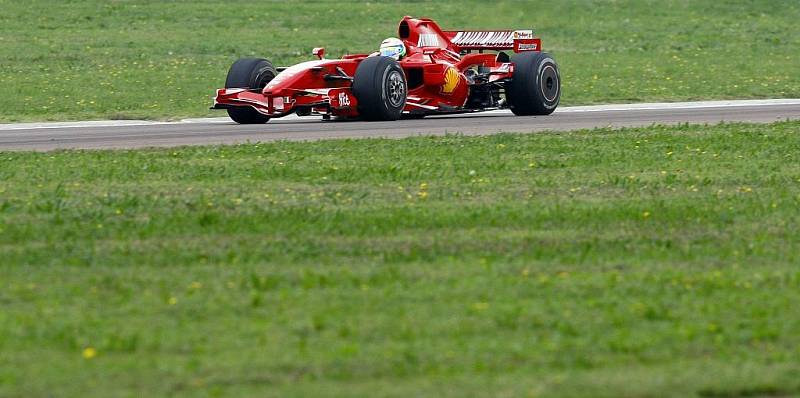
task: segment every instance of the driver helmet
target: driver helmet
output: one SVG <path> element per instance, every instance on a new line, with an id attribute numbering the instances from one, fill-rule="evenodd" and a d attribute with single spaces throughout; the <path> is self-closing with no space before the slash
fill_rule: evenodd
<path id="1" fill-rule="evenodd" d="M 399 60 L 406 55 L 406 50 L 405 46 L 401 40 L 396 38 L 387 38 L 381 43 L 379 52 L 381 56 L 385 56 L 392 57 L 397 60 Z"/>

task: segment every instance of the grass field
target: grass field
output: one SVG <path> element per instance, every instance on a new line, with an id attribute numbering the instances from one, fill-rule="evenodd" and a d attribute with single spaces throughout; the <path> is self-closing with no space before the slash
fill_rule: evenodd
<path id="1" fill-rule="evenodd" d="M 800 234 L 800 121 L 765 125 L 686 126 L 527 135 L 349 140 L 150 150 L 0 153 L 0 396 L 396 396 L 678 396 L 727 397 L 800 395 Z"/>
<path id="2" fill-rule="evenodd" d="M 330 55 L 374 51 L 382 39 L 395 34 L 397 22 L 404 14 L 436 18 L 446 28 L 534 28 L 543 38 L 545 48 L 556 56 L 563 71 L 563 105 L 596 103 L 702 99 L 800 97 L 800 37 L 797 33 L 800 5 L 797 1 L 667 0 L 483 2 L 471 1 L 394 2 L 337 2 L 125 1 L 24 1 L 0 0 L 0 110 L 0 121 L 116 118 L 177 118 L 187 116 L 221 115 L 208 110 L 214 89 L 223 85 L 228 66 L 240 56 L 264 56 L 283 66 L 309 58 L 312 47 L 326 46 Z"/>

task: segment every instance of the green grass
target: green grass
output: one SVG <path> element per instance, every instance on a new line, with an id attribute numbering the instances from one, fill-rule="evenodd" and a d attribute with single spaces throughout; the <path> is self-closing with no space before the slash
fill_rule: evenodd
<path id="1" fill-rule="evenodd" d="M 792 396 L 800 394 L 800 234 L 800 121 L 765 125 L 688 126 L 523 135 L 421 137 L 398 140 L 373 139 L 126 151 L 0 153 L 0 396 L 452 396 L 666 396 L 687 397 Z M 97 356 L 83 358 L 90 347 Z"/>
<path id="2" fill-rule="evenodd" d="M 240 56 L 265 56 L 282 66 L 309 59 L 312 47 L 326 46 L 330 55 L 374 51 L 382 39 L 395 34 L 397 21 L 404 15 L 430 16 L 447 28 L 533 28 L 543 37 L 545 49 L 554 53 L 563 70 L 563 105 L 615 102 L 744 98 L 800 97 L 800 35 L 796 34 L 800 11 L 798 1 L 664 0 L 496 2 L 492 1 L 360 2 L 128 1 L 0 1 L 0 88 L 0 121 L 118 118 L 175 118 L 187 116 L 222 115 L 208 110 L 214 88 L 222 87 L 228 66 Z"/>

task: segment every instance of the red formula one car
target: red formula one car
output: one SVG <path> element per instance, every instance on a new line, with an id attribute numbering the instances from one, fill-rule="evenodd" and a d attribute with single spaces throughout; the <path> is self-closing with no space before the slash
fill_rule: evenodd
<path id="1" fill-rule="evenodd" d="M 557 64 L 549 54 L 541 52 L 541 41 L 529 30 L 465 31 L 443 31 L 433 20 L 404 17 L 399 23 L 398 38 L 385 39 L 379 52 L 372 54 L 345 55 L 340 59 L 324 59 L 324 49 L 316 48 L 313 52 L 319 59 L 284 68 L 275 68 L 268 60 L 255 58 L 240 59 L 233 64 L 228 73 L 225 88 L 217 90 L 213 108 L 226 109 L 231 119 L 242 124 L 264 123 L 271 119 L 294 113 L 301 116 L 316 114 L 328 119 L 332 116 L 370 120 L 396 120 L 400 118 L 418 118 L 433 114 L 473 112 L 507 108 L 517 115 L 548 115 L 556 109 L 560 98 L 560 76 Z M 503 50 L 513 50 L 516 54 L 512 60 Z"/>

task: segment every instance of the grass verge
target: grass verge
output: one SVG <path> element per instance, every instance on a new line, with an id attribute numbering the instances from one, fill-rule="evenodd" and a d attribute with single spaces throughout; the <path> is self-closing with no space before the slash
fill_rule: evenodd
<path id="1" fill-rule="evenodd" d="M 533 396 L 720 396 L 791 395 L 800 393 L 800 314 L 794 309 L 800 297 L 800 224 L 800 122 L 764 125 L 687 126 L 522 135 L 422 137 L 399 140 L 370 139 L 126 151 L 67 151 L 47 153 L 0 153 L 0 396 L 256 395 L 261 396 Z"/>

